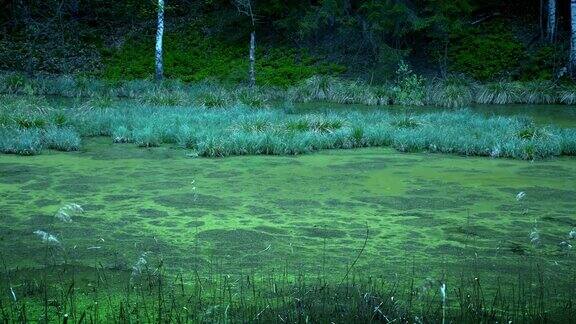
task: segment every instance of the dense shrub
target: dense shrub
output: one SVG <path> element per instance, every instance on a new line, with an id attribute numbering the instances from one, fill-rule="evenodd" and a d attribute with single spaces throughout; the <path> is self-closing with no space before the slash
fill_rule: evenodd
<path id="1" fill-rule="evenodd" d="M 212 37 L 205 37 L 192 30 L 186 32 L 168 33 L 165 37 L 165 69 L 166 77 L 178 79 L 186 82 L 210 80 L 218 80 L 222 82 L 236 84 L 245 82 L 247 78 L 248 62 L 246 44 L 227 43 Z M 262 85 L 286 87 L 315 74 L 333 74 L 341 72 L 345 69 L 341 66 L 320 61 L 305 52 L 283 47 L 269 48 L 258 46 L 257 51 L 257 82 Z M 152 76 L 154 63 L 153 50 L 153 38 L 137 38 L 126 42 L 123 47 L 111 56 L 107 61 L 103 76 L 109 80 L 144 79 Z"/>
<path id="2" fill-rule="evenodd" d="M 488 80 L 511 74 L 516 73 L 521 61 L 525 55 L 525 51 L 522 44 L 516 39 L 504 22 L 497 21 L 483 26 L 467 29 L 461 36 L 460 40 L 454 47 L 450 54 L 452 62 L 452 69 L 465 73 L 479 80 Z"/>
<path id="3" fill-rule="evenodd" d="M 400 105 L 408 105 L 419 106 L 424 105 L 426 93 L 425 91 L 424 78 L 414 73 L 406 63 L 401 62 L 396 72 L 397 78 L 397 83 L 395 87 L 393 87 L 394 99 L 394 103 Z"/>

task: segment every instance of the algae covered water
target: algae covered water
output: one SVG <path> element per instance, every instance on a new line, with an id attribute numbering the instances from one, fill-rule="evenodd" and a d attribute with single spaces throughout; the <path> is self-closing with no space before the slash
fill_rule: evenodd
<path id="1" fill-rule="evenodd" d="M 0 161 L 3 222 L 1 226 L 3 257 L 14 267 L 37 267 L 43 263 L 43 245 L 33 231 L 51 229 L 76 261 L 89 265 L 96 259 L 106 264 L 131 265 L 144 251 L 157 250 L 163 253 L 168 268 L 188 271 L 211 262 L 220 262 L 224 273 L 235 273 L 287 266 L 312 272 L 329 265 L 331 276 L 343 275 L 367 239 L 366 248 L 357 266 L 372 274 L 391 274 L 415 264 L 427 266 L 432 276 L 442 272 L 457 272 L 472 259 L 479 265 L 475 270 L 489 274 L 503 267 L 525 269 L 526 265 L 519 262 L 534 253 L 560 269 L 574 258 L 560 247 L 574 225 L 576 182 L 576 164 L 571 158 L 532 162 L 478 158 L 464 158 L 433 154 L 401 154 L 388 149 L 339 150 L 294 157 L 234 157 L 222 159 L 190 158 L 181 151 L 167 147 L 143 149 L 128 145 L 113 145 L 108 138 L 87 140 L 82 151 L 75 153 L 50 153 L 34 157 L 2 156 Z M 79 203 L 85 210 L 69 223 L 54 223 L 54 214 L 67 203 Z M 540 246 L 531 245 L 529 233 L 535 228 L 541 233 Z M 526 192 L 523 200 L 517 200 L 518 192 Z"/>

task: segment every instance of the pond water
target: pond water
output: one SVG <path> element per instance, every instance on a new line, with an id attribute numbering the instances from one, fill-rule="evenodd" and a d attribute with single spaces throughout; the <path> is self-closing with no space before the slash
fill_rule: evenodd
<path id="1" fill-rule="evenodd" d="M 576 223 L 576 161 L 566 158 L 533 162 L 426 154 L 402 154 L 389 149 L 366 149 L 329 151 L 297 157 L 255 156 L 214 159 L 186 157 L 184 150 L 167 147 L 144 149 L 129 145 L 112 144 L 108 138 L 87 139 L 82 151 L 75 153 L 48 152 L 35 157 L 0 156 L 0 211 L 4 218 L 0 226 L 0 249 L 12 267 L 39 267 L 44 259 L 43 244 L 33 232 L 40 229 L 55 234 L 67 252 L 59 256 L 88 266 L 97 262 L 109 266 L 130 268 L 143 252 L 150 251 L 161 255 L 171 270 L 191 271 L 217 264 L 224 273 L 251 272 L 283 267 L 291 271 L 319 272 L 328 267 L 332 276 L 341 277 L 362 250 L 356 269 L 367 274 L 391 276 L 411 272 L 416 264 L 420 278 L 435 277 L 442 273 L 454 276 L 467 270 L 491 278 L 532 271 L 536 261 L 559 278 L 573 266 L 574 256 L 560 246 Z M 54 214 L 66 203 L 78 203 L 86 209 L 69 223 L 55 222 Z M 535 227 L 539 233 L 539 246 L 532 244 L 529 234 Z M 526 197 L 518 201 L 516 195 L 525 191 Z"/>

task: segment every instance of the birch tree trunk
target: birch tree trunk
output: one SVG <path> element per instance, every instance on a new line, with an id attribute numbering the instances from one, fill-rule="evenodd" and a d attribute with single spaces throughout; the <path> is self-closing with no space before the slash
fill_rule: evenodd
<path id="1" fill-rule="evenodd" d="M 163 44 L 164 22 L 164 0 L 158 0 L 157 25 L 156 41 L 155 52 L 155 79 L 160 82 L 163 78 Z"/>
<path id="2" fill-rule="evenodd" d="M 234 3 L 240 13 L 246 15 L 250 19 L 251 23 L 252 30 L 250 34 L 249 57 L 248 84 L 250 88 L 254 87 L 256 83 L 255 70 L 255 62 L 256 38 L 255 25 L 256 21 L 253 9 L 253 5 L 252 0 L 234 0 Z"/>
<path id="3" fill-rule="evenodd" d="M 556 4 L 556 0 L 548 0 L 547 21 L 547 40 L 551 43 L 555 41 L 557 27 L 556 10 L 557 12 Z"/>
<path id="4" fill-rule="evenodd" d="M 570 72 L 573 77 L 576 76 L 576 0 L 571 0 L 570 10 L 571 22 L 571 30 L 570 45 L 570 49 L 569 66 Z"/>
<path id="5" fill-rule="evenodd" d="M 255 70 L 255 58 L 256 38 L 255 31 L 252 31 L 250 35 L 250 39 L 249 60 L 249 87 L 254 87 L 256 83 Z"/>

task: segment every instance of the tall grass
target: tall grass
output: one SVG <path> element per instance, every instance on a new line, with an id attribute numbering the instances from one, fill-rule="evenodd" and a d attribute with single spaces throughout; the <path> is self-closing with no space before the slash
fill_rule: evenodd
<path id="1" fill-rule="evenodd" d="M 80 150 L 81 140 L 78 134 L 74 129 L 68 128 L 50 127 L 44 131 L 43 136 L 43 142 L 46 148 L 62 151 L 75 151 Z"/>
<path id="2" fill-rule="evenodd" d="M 515 103 L 519 102 L 521 94 L 522 88 L 520 84 L 516 82 L 509 82 L 501 81 L 479 86 L 477 90 L 476 102 L 483 104 L 496 104 L 498 105 Z"/>
<path id="3" fill-rule="evenodd" d="M 541 127 L 524 118 L 506 117 L 488 117 L 465 110 L 426 113 L 412 116 L 378 111 L 366 112 L 331 112 L 299 114 L 290 114 L 278 109 L 252 109 L 240 104 L 233 108 L 209 109 L 200 107 L 168 106 L 159 109 L 155 106 L 140 104 L 136 102 L 124 102 L 112 108 L 71 110 L 29 115 L 25 121 L 8 115 L 4 131 L 19 136 L 3 135 L 3 152 L 9 153 L 38 154 L 43 147 L 65 150 L 77 150 L 79 145 L 79 136 L 109 136 L 116 143 L 133 143 L 139 146 L 152 147 L 164 144 L 176 144 L 181 147 L 194 150 L 200 156 L 217 157 L 235 155 L 284 154 L 302 154 L 325 149 L 343 149 L 374 146 L 390 146 L 404 152 L 429 152 L 522 159 L 536 159 L 562 155 L 573 155 L 576 139 L 573 129 L 563 130 L 550 127 Z M 34 148 L 28 150 L 15 148 L 20 141 L 24 146 Z"/>
<path id="4" fill-rule="evenodd" d="M 323 75 L 313 76 L 287 89 L 264 87 L 249 89 L 245 87 L 227 87 L 212 83 L 204 82 L 193 84 L 186 84 L 176 80 L 165 80 L 161 85 L 151 80 L 132 80 L 110 84 L 97 79 L 64 75 L 39 75 L 31 78 L 19 73 L 0 73 L 0 93 L 9 94 L 44 95 L 55 95 L 69 97 L 90 97 L 108 104 L 111 98 L 124 98 L 137 99 L 143 103 L 160 106 L 181 106 L 190 105 L 214 108 L 228 107 L 239 104 L 254 107 L 268 107 L 277 102 L 289 101 L 298 102 L 327 102 L 344 104 L 421 106 L 426 105 L 461 108 L 473 103 L 488 104 L 512 104 L 517 103 L 540 104 L 551 104 L 555 103 L 572 104 L 576 103 L 576 91 L 573 86 L 561 86 L 548 81 L 519 82 L 502 81 L 483 84 L 478 84 L 460 76 L 451 75 L 444 79 L 434 79 L 427 82 L 408 68 L 398 69 L 397 81 L 381 85 L 372 85 L 360 80 L 349 80 Z"/>
<path id="5" fill-rule="evenodd" d="M 8 294 L 0 296 L 0 319 L 6 322 L 20 322 L 41 317 L 56 322 L 121 322 L 196 323 L 200 322 L 219 323 L 357 323 L 382 322 L 451 323 L 494 322 L 502 323 L 527 322 L 569 322 L 576 314 L 573 295 L 554 292 L 554 300 L 546 300 L 551 293 L 552 288 L 541 291 L 540 283 L 533 279 L 529 282 L 510 285 L 496 285 L 494 292 L 485 288 L 481 278 L 467 277 L 456 279 L 444 286 L 434 280 L 421 282 L 416 277 L 404 281 L 379 277 L 355 276 L 338 284 L 305 274 L 295 275 L 293 280 L 286 274 L 254 275 L 218 275 L 206 276 L 201 273 L 171 276 L 167 274 L 162 264 L 148 260 L 146 255 L 135 264 L 134 269 L 111 269 L 103 266 L 95 268 L 78 267 L 81 271 L 73 271 L 73 266 L 53 266 L 47 269 L 48 308 L 44 312 L 37 301 L 42 299 L 42 290 L 30 277 L 39 273 L 33 270 L 3 271 L 2 278 L 11 278 L 17 300 L 9 299 Z M 3 291 L 11 291 L 7 280 L 2 280 Z M 547 302 L 549 307 L 541 308 Z"/>
<path id="6" fill-rule="evenodd" d="M 40 153 L 43 147 L 41 132 L 37 129 L 10 129 L 4 128 L 0 130 L 0 152 L 10 154 L 15 154 L 27 156 L 30 155 L 35 155 Z"/>
<path id="7" fill-rule="evenodd" d="M 435 80 L 427 87 L 427 104 L 434 106 L 448 107 L 453 108 L 459 108 L 466 107 L 474 103 L 474 84 L 470 81 L 464 78 L 455 76 L 451 76 L 445 79 Z"/>
<path id="8" fill-rule="evenodd" d="M 551 82 L 547 81 L 534 81 L 532 82 L 526 82 L 521 85 L 522 90 L 519 96 L 519 103 L 536 104 L 553 104 L 559 101 L 559 94 L 556 85 Z"/>

